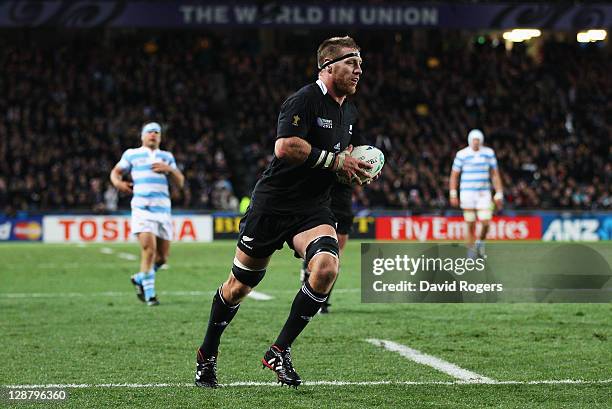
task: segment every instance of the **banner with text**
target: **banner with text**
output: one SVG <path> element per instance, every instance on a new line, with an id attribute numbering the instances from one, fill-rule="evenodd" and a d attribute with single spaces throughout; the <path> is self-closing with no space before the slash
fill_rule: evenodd
<path id="1" fill-rule="evenodd" d="M 43 232 L 44 242 L 55 243 L 68 243 L 101 242 L 111 243 L 116 242 L 132 242 L 136 241 L 135 235 L 131 234 L 130 223 L 130 217 L 126 216 L 44 216 L 43 221 Z M 203 216 L 173 216 L 174 242 L 212 242 L 212 216 Z"/>
<path id="2" fill-rule="evenodd" d="M 376 218 L 376 240 L 402 240 L 417 241 L 448 240 L 461 241 L 465 239 L 465 223 L 462 216 L 453 217 L 441 216 L 418 216 L 404 217 L 389 216 Z M 494 240 L 540 240 L 542 233 L 541 218 L 537 216 L 524 216 L 522 217 L 494 217 L 490 223 L 487 239 Z M 477 222 L 477 233 L 481 227 Z"/>
<path id="3" fill-rule="evenodd" d="M 14 0 L 0 2 L 0 27 L 64 27 L 69 28 L 118 27 L 194 28 L 225 27 L 303 27 L 397 28 L 432 27 L 477 29 L 510 28 L 520 27 L 565 30 L 588 28 L 606 28 L 612 26 L 612 4 L 555 4 L 528 3 L 518 4 L 492 3 L 485 4 L 447 3 L 353 3 L 262 2 L 250 1 L 238 2 L 174 1 L 84 0 L 68 1 L 46 0 L 32 1 Z"/>
<path id="4" fill-rule="evenodd" d="M 224 214 L 214 215 L 213 230 L 214 240 L 225 239 L 237 239 L 239 231 L 239 224 L 241 217 L 240 215 Z M 358 216 L 354 218 L 352 232 L 350 233 L 350 237 L 356 239 L 375 239 L 376 218 L 373 216 L 366 216 L 362 217 Z"/>
<path id="5" fill-rule="evenodd" d="M 598 214 L 574 214 L 570 215 L 546 215 L 542 217 L 543 230 L 542 241 L 595 241 L 612 240 L 612 215 Z"/>

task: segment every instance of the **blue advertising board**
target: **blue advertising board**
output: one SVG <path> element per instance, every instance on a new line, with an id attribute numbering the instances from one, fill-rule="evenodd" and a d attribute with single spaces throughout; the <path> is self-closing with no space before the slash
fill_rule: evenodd
<path id="1" fill-rule="evenodd" d="M 561 214 L 554 215 L 546 215 L 542 216 L 543 233 L 542 238 L 543 241 L 591 241 L 612 240 L 612 214 L 581 214 L 574 213 L 565 215 Z"/>
<path id="2" fill-rule="evenodd" d="M 0 216 L 0 241 L 41 241 L 43 235 L 42 216 L 38 216 L 25 218 L 9 218 Z"/>

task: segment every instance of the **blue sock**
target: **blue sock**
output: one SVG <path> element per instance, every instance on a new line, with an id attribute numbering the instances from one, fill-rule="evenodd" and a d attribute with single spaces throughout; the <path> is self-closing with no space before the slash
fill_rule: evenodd
<path id="1" fill-rule="evenodd" d="M 144 277 L 145 277 L 145 273 L 143 272 L 138 272 L 138 273 L 134 275 L 134 279 L 137 284 L 141 284 Z"/>
<path id="2" fill-rule="evenodd" d="M 477 254 L 476 250 L 474 246 L 469 246 L 467 250 L 467 258 L 471 259 L 475 259 L 477 258 Z"/>
<path id="3" fill-rule="evenodd" d="M 143 285 L 145 299 L 148 300 L 155 296 L 155 290 L 154 286 L 155 282 L 155 273 L 154 269 L 151 269 L 146 275 L 145 273 L 141 284 Z"/>
<path id="4" fill-rule="evenodd" d="M 162 264 L 154 263 L 153 268 L 154 272 L 157 272 L 160 267 L 164 265 Z"/>

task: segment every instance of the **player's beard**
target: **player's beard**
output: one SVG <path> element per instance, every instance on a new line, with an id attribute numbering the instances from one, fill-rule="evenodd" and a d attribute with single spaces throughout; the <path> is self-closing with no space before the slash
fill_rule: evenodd
<path id="1" fill-rule="evenodd" d="M 341 95 L 352 95 L 356 93 L 357 85 L 352 82 L 350 78 L 346 78 L 336 84 L 336 86 L 338 90 Z"/>

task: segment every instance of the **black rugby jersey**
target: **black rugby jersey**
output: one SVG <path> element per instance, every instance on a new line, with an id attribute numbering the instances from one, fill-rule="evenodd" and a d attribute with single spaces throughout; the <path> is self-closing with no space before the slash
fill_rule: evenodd
<path id="1" fill-rule="evenodd" d="M 302 88 L 286 100 L 282 105 L 278 120 L 277 131 L 277 138 L 297 136 L 304 139 L 317 148 L 337 153 L 343 151 L 352 141 L 352 137 L 357 118 L 356 106 L 347 98 L 341 106 L 328 94 L 324 85 L 320 80 Z M 294 164 L 280 160 L 275 155 L 254 188 L 251 205 L 254 210 L 268 213 L 281 214 L 313 213 L 321 206 L 330 206 L 330 188 L 336 180 L 335 174 L 332 170 L 313 169 L 304 163 Z"/>

